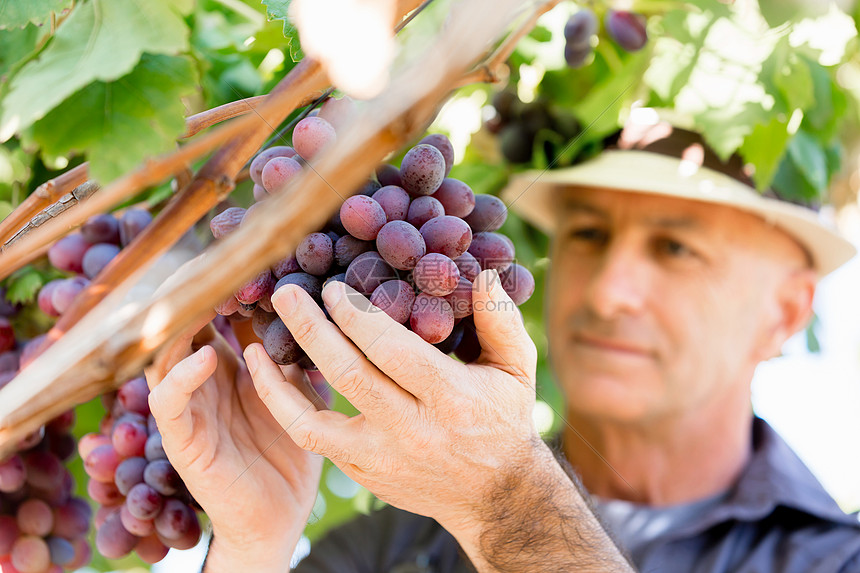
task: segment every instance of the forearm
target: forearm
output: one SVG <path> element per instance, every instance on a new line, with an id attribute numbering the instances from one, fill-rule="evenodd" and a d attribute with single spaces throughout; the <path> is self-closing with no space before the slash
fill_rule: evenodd
<path id="1" fill-rule="evenodd" d="M 262 573 L 287 573 L 290 569 L 290 562 L 301 533 L 297 536 L 292 536 L 259 546 L 241 546 L 226 541 L 214 534 L 211 538 L 208 551 L 201 573 L 233 573 L 237 571 L 252 571 Z"/>
<path id="2" fill-rule="evenodd" d="M 577 485 L 558 463 L 549 448 L 542 444 L 534 448 L 534 455 L 501 471 L 492 490 L 476 505 L 474 518 L 466 523 L 453 525 L 449 528 L 480 573 L 591 571 L 634 571 L 631 566 L 598 521 Z"/>

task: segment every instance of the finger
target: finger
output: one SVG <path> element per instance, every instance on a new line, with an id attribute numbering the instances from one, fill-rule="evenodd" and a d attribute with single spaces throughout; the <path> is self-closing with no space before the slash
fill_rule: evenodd
<path id="1" fill-rule="evenodd" d="M 304 290 L 294 285 L 286 285 L 278 290 L 272 298 L 273 305 L 292 335 L 329 382 L 360 411 L 368 416 L 390 416 L 392 409 L 400 411 L 414 403 L 414 398 L 377 369 L 341 331 L 326 318 L 322 310 Z"/>
<path id="2" fill-rule="evenodd" d="M 192 439 L 194 430 L 189 404 L 195 391 L 210 377 L 217 367 L 217 358 L 213 349 L 207 345 L 178 363 L 149 394 L 150 410 L 156 421 L 162 435 L 167 435 L 178 444 L 184 444 Z"/>
<path id="3" fill-rule="evenodd" d="M 339 412 L 328 410 L 317 410 L 313 403 L 297 388 L 292 384 L 286 383 L 279 369 L 257 343 L 246 348 L 245 356 L 255 388 L 259 397 L 273 416 L 296 444 L 304 449 L 344 463 L 355 463 L 365 456 L 364 452 L 374 451 L 369 446 L 366 432 L 360 431 L 361 415 L 351 418 Z"/>
<path id="4" fill-rule="evenodd" d="M 485 270 L 480 273 L 473 283 L 473 303 L 475 328 L 482 350 L 478 363 L 493 366 L 505 371 L 531 385 L 535 374 L 537 359 L 537 351 L 534 343 L 527 333 L 519 310 L 502 287 L 496 270 Z"/>
<path id="5" fill-rule="evenodd" d="M 323 291 L 323 298 L 330 315 L 343 333 L 351 339 L 373 364 L 411 394 L 421 398 L 426 398 L 438 393 L 448 391 L 456 382 L 464 379 L 467 374 L 465 367 L 460 363 L 443 354 L 436 348 L 371 304 L 368 299 L 344 283 L 332 280 Z"/>
<path id="6" fill-rule="evenodd" d="M 209 324 L 214 316 L 214 311 L 201 317 L 189 327 L 163 346 L 156 354 L 151 365 L 145 369 L 145 374 L 150 390 L 156 387 L 173 367 L 192 353 L 192 346 L 196 337 L 200 336 L 204 339 L 214 337 L 214 328 Z"/>

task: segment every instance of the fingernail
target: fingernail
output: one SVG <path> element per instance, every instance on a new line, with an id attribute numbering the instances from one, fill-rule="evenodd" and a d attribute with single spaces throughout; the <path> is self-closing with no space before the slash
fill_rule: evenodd
<path id="1" fill-rule="evenodd" d="M 275 291 L 271 297 L 272 303 L 276 305 L 285 311 L 290 310 L 295 306 L 297 300 L 295 291 L 292 289 L 293 285 L 285 285 Z"/>
<path id="2" fill-rule="evenodd" d="M 257 349 L 254 347 L 247 347 L 245 354 L 245 360 L 249 370 L 253 372 L 257 369 L 258 363 Z"/>
<path id="3" fill-rule="evenodd" d="M 323 289 L 322 296 L 323 300 L 326 306 L 331 307 L 335 306 L 340 301 L 343 296 L 344 290 L 344 284 L 339 281 L 332 281 Z"/>
<path id="4" fill-rule="evenodd" d="M 202 365 L 206 360 L 206 346 L 204 346 L 199 349 L 196 354 L 197 355 L 196 357 L 197 363 Z"/>

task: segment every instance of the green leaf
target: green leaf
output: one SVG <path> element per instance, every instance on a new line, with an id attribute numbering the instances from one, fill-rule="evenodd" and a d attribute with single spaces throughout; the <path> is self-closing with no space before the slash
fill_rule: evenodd
<path id="1" fill-rule="evenodd" d="M 38 292 L 45 283 L 45 279 L 37 270 L 30 266 L 26 266 L 12 275 L 7 284 L 7 292 L 6 296 L 8 301 L 14 304 L 28 304 L 34 301 Z"/>
<path id="2" fill-rule="evenodd" d="M 130 74 L 110 83 L 96 82 L 77 92 L 34 125 L 33 137 L 42 147 L 43 153 L 58 155 L 74 151 L 85 151 L 90 162 L 90 171 L 97 180 L 106 182 L 134 168 L 146 157 L 170 150 L 184 129 L 184 106 L 180 98 L 194 91 L 197 79 L 192 61 L 188 57 L 145 54 L 138 65 Z"/>
<path id="3" fill-rule="evenodd" d="M 784 103 L 778 109 L 782 112 L 789 115 L 796 109 L 807 109 L 815 104 L 814 84 L 810 67 L 810 61 L 798 56 L 795 49 L 789 43 L 787 34 L 777 43 L 773 51 L 763 63 L 759 79 L 769 92 L 780 103 Z"/>
<path id="4" fill-rule="evenodd" d="M 706 141 L 722 160 L 726 160 L 741 146 L 746 138 L 752 133 L 755 126 L 770 119 L 768 112 L 764 110 L 760 103 L 754 102 L 744 102 L 746 103 L 725 108 L 710 108 L 695 116 L 696 124 L 701 128 Z"/>
<path id="5" fill-rule="evenodd" d="M 787 153 L 783 158 L 778 167 L 771 185 L 776 191 L 779 196 L 784 199 L 802 204 L 806 204 L 819 199 L 817 189 L 812 186 L 807 180 L 796 165 L 792 155 Z"/>
<path id="6" fill-rule="evenodd" d="M 148 0 L 144 2 L 129 2 L 125 0 L 93 0 L 77 7 L 60 27 L 51 42 L 38 59 L 25 65 L 12 81 L 8 93 L 0 106 L 0 140 L 6 140 L 14 133 L 29 126 L 69 96 L 95 80 L 110 81 L 120 77 L 131 71 L 144 52 L 160 54 L 173 54 L 188 49 L 188 29 L 182 17 L 191 7 L 193 0 Z"/>
<path id="7" fill-rule="evenodd" d="M 806 131 L 800 130 L 792 139 L 788 145 L 788 152 L 792 159 L 794 164 L 803 175 L 807 182 L 820 193 L 824 192 L 828 185 L 829 178 L 826 153 L 820 144 Z"/>
<path id="8" fill-rule="evenodd" d="M 785 152 L 786 147 L 790 138 L 786 122 L 774 117 L 767 123 L 757 124 L 745 139 L 739 151 L 745 162 L 753 164 L 755 169 L 752 177 L 758 189 L 762 190 L 768 187 Z"/>
<path id="9" fill-rule="evenodd" d="M 283 31 L 284 36 L 288 41 L 290 57 L 295 62 L 300 61 L 304 55 L 301 49 L 298 32 L 297 28 L 293 25 L 289 19 L 289 8 L 292 0 L 263 0 L 262 3 L 267 7 L 267 16 L 269 20 L 284 20 Z"/>
<path id="10" fill-rule="evenodd" d="M 0 84 L 4 83 L 16 63 L 32 52 L 36 45 L 40 30 L 36 26 L 28 25 L 26 27 L 0 31 Z"/>
<path id="11" fill-rule="evenodd" d="M 30 23 L 40 25 L 48 21 L 52 13 L 59 12 L 72 6 L 72 0 L 6 0 L 0 2 L 0 29 L 22 27 Z"/>

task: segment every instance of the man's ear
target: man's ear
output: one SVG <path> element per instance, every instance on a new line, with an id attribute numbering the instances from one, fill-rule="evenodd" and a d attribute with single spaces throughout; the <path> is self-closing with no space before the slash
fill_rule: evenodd
<path id="1" fill-rule="evenodd" d="M 764 338 L 760 346 L 761 352 L 760 360 L 766 360 L 780 355 L 783 344 L 794 334 L 807 326 L 813 315 L 812 304 L 818 279 L 817 274 L 813 269 L 807 268 L 793 270 L 787 274 L 776 289 L 773 305 L 773 319 L 764 334 Z"/>

